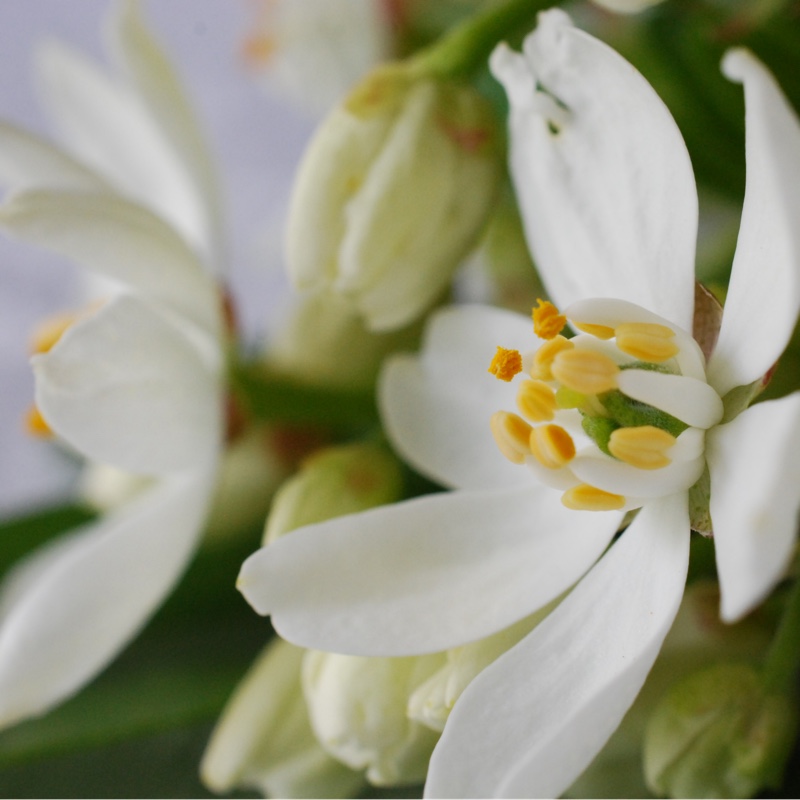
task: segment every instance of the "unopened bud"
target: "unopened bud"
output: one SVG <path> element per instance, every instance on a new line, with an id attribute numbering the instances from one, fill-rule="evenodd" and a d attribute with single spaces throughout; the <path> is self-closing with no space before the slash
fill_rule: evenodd
<path id="1" fill-rule="evenodd" d="M 743 664 L 723 663 L 696 672 L 681 680 L 666 694 L 653 713 L 646 730 L 644 745 L 644 765 L 646 778 L 652 791 L 674 797 L 752 797 L 766 788 L 780 786 L 784 767 L 792 748 L 798 724 L 798 710 L 795 698 L 765 692 L 755 667 Z"/>
<path id="2" fill-rule="evenodd" d="M 355 797 L 364 786 L 363 776 L 349 769 L 326 753 L 317 741 L 311 728 L 301 688 L 300 673 L 304 650 L 277 638 L 267 646 L 230 699 L 219 720 L 203 757 L 200 769 L 203 782 L 214 792 L 227 795 L 235 788 L 257 790 L 269 797 Z"/>
<path id="3" fill-rule="evenodd" d="M 421 75 L 404 63 L 392 63 L 375 68 L 322 123 L 308 149 L 299 170 L 289 210 L 287 237 L 288 272 L 301 290 L 327 286 L 351 299 L 371 330 L 384 331 L 404 326 L 422 314 L 443 292 L 457 266 L 477 242 L 490 213 L 503 170 L 496 116 L 485 99 L 470 86 Z"/>
<path id="4" fill-rule="evenodd" d="M 367 769 L 367 779 L 374 784 L 386 786 L 423 782 L 430 757 L 439 735 L 409 718 L 406 712 L 409 695 L 445 661 L 443 653 L 417 657 L 372 658 L 308 651 L 303 666 L 303 686 L 313 729 L 325 749 L 353 769 Z"/>
<path id="5" fill-rule="evenodd" d="M 263 538 L 266 544 L 297 528 L 343 515 L 355 513 L 398 500 L 402 490 L 402 476 L 399 462 L 384 448 L 376 444 L 356 444 L 323 449 L 309 457 L 297 474 L 284 483 L 275 495 Z"/>

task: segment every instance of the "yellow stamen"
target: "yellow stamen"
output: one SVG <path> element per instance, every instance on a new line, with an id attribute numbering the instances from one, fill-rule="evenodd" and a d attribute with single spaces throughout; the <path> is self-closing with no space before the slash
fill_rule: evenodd
<path id="1" fill-rule="evenodd" d="M 57 343 L 69 327 L 81 316 L 76 313 L 62 313 L 45 319 L 34 328 L 30 340 L 30 350 L 32 354 L 41 354 L 49 352 Z"/>
<path id="2" fill-rule="evenodd" d="M 567 321 L 565 316 L 560 314 L 556 306 L 549 302 L 541 299 L 537 299 L 537 307 L 532 310 L 532 314 L 534 326 L 534 332 L 539 338 L 549 340 L 553 339 L 560 334 Z"/>
<path id="3" fill-rule="evenodd" d="M 40 438 L 51 438 L 55 435 L 52 430 L 44 419 L 39 410 L 34 404 L 28 410 L 25 416 L 24 421 L 25 430 L 31 435 Z"/>
<path id="4" fill-rule="evenodd" d="M 517 405 L 524 416 L 535 422 L 543 422 L 552 420 L 557 407 L 555 391 L 546 383 L 540 380 L 526 380 L 520 386 L 517 396 Z"/>
<path id="5" fill-rule="evenodd" d="M 667 326 L 653 323 L 625 323 L 618 326 L 615 331 L 617 347 L 625 353 L 643 361 L 654 362 L 663 362 L 679 353 L 679 348 L 675 341 L 675 332 Z"/>
<path id="6" fill-rule="evenodd" d="M 534 354 L 533 362 L 530 373 L 533 378 L 546 381 L 554 379 L 550 368 L 555 357 L 562 351 L 571 349 L 575 346 L 571 341 L 560 335 L 546 342 Z"/>
<path id="7" fill-rule="evenodd" d="M 495 354 L 489 366 L 488 371 L 493 374 L 499 379 L 508 382 L 512 380 L 514 376 L 522 371 L 522 357 L 518 350 L 506 349 L 498 346 Z"/>
<path id="8" fill-rule="evenodd" d="M 586 484 L 581 484 L 570 489 L 561 496 L 562 504 L 568 508 L 575 510 L 597 511 L 618 510 L 624 507 L 625 500 L 623 496 L 612 494 Z"/>
<path id="9" fill-rule="evenodd" d="M 675 437 L 660 428 L 649 426 L 619 428 L 611 434 L 608 444 L 609 452 L 615 457 L 635 467 L 646 470 L 658 469 L 668 466 L 672 460 L 664 454 L 676 443 Z"/>
<path id="10" fill-rule="evenodd" d="M 551 366 L 551 370 L 553 377 L 568 388 L 586 395 L 594 395 L 616 388 L 619 368 L 613 360 L 604 354 L 591 350 L 580 348 L 574 348 L 558 353 Z"/>
<path id="11" fill-rule="evenodd" d="M 615 333 L 614 328 L 605 325 L 586 323 L 578 323 L 573 320 L 572 323 L 574 327 L 583 332 L 591 335 L 603 340 L 608 340 L 614 337 Z"/>
<path id="12" fill-rule="evenodd" d="M 550 424 L 536 427 L 532 430 L 529 442 L 530 450 L 540 464 L 549 469 L 559 469 L 565 465 L 574 458 L 576 452 L 574 442 L 566 430 L 557 425 Z"/>
<path id="13" fill-rule="evenodd" d="M 529 443 L 532 427 L 520 417 L 515 414 L 503 411 L 498 411 L 490 418 L 490 427 L 496 443 L 501 453 L 513 463 L 518 464 L 524 463 L 525 457 L 530 455 Z"/>

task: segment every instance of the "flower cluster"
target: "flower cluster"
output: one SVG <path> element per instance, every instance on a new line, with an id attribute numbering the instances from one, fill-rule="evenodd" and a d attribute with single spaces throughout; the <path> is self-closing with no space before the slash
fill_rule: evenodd
<path id="1" fill-rule="evenodd" d="M 604 0 L 581 11 L 581 30 L 563 10 L 535 2 L 264 2 L 244 52 L 268 93 L 278 84 L 327 114 L 310 140 L 286 202 L 285 267 L 294 289 L 290 310 L 263 338 L 245 337 L 238 325 L 223 244 L 220 193 L 209 152 L 178 77 L 144 23 L 137 0 L 117 0 L 108 21 L 112 73 L 62 44 L 47 43 L 36 58 L 45 100 L 64 142 L 57 146 L 8 123 L 0 123 L 0 231 L 10 239 L 38 245 L 102 278 L 99 303 L 41 326 L 34 342 L 35 402 L 27 424 L 82 464 L 93 518 L 11 566 L 0 594 L 0 727 L 51 714 L 21 733 L 22 751 L 43 752 L 63 710 L 74 749 L 102 736 L 78 693 L 122 651 L 163 604 L 158 652 L 168 691 L 134 677 L 153 668 L 152 642 L 111 675 L 145 710 L 104 723 L 121 739 L 217 721 L 200 764 L 201 781 L 220 795 L 242 787 L 270 796 L 349 796 L 378 787 L 422 786 L 426 796 L 750 796 L 781 785 L 800 729 L 800 583 L 795 579 L 800 479 L 800 389 L 794 364 L 800 295 L 800 121 L 773 74 L 745 43 L 750 29 L 773 35 L 779 11 L 695 10 L 656 0 Z M 658 80 L 671 109 L 633 64 L 649 65 L 642 43 L 666 20 L 686 47 L 701 19 L 717 26 L 702 42 L 723 59 L 718 119 L 732 117 L 725 92 L 744 87 L 745 192 L 726 201 L 741 217 L 728 269 L 705 260 L 697 236 L 730 243 L 704 230 L 706 184 L 723 193 L 731 166 L 711 165 L 696 77 Z M 197 553 L 185 598 L 163 605 Z M 245 609 L 233 585 L 272 629 Z M 719 141 L 737 137 L 721 125 Z"/>

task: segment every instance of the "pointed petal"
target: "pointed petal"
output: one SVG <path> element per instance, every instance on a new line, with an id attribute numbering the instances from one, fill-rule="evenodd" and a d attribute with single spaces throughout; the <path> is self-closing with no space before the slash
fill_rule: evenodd
<path id="1" fill-rule="evenodd" d="M 142 202 L 176 226 L 193 245 L 203 248 L 205 241 L 198 195 L 188 179 L 184 167 L 139 99 L 127 85 L 113 79 L 82 53 L 53 40 L 40 44 L 37 53 L 38 77 L 45 107 L 54 119 L 69 149 L 85 163 L 95 169 L 121 191 Z"/>
<path id="2" fill-rule="evenodd" d="M 621 538 L 566 598 L 528 637 L 479 675 L 458 700 L 431 761 L 426 794 L 432 797 L 559 797 L 600 750 L 623 717 L 641 687 L 678 610 L 686 576 L 690 540 L 686 494 L 682 493 L 648 504 Z"/>
<path id="3" fill-rule="evenodd" d="M 525 41 L 524 54 L 516 54 L 502 44 L 491 57 L 492 71 L 505 87 L 510 101 L 511 168 L 528 240 L 544 283 L 556 303 L 565 306 L 577 300 L 593 297 L 617 297 L 640 305 L 691 331 L 694 299 L 694 257 L 697 221 L 697 197 L 688 153 L 670 113 L 643 77 L 611 48 L 573 27 L 565 13 L 556 10 L 540 14 L 538 27 Z"/>
<path id="4" fill-rule="evenodd" d="M 800 312 L 800 231 L 796 222 L 800 216 L 800 124 L 773 77 L 755 57 L 746 50 L 732 50 L 724 58 L 723 70 L 730 79 L 744 84 L 746 111 L 746 146 L 747 180 L 741 225 L 719 337 L 708 367 L 709 380 L 722 395 L 737 386 L 750 384 L 766 374 L 786 347 Z"/>
<path id="5" fill-rule="evenodd" d="M 784 576 L 794 551 L 800 495 L 800 392 L 782 399 L 758 404 L 740 414 L 737 418 L 708 432 L 706 454 L 711 480 L 710 510 L 713 523 L 716 557 L 722 598 L 721 615 L 726 622 L 735 622 L 761 602 Z"/>
<path id="6" fill-rule="evenodd" d="M 561 505 L 558 494 L 543 487 L 523 489 L 444 493 L 425 497 L 302 528 L 260 550 L 244 563 L 237 586 L 260 614 L 271 613 L 274 626 L 287 640 L 316 649 L 364 655 L 412 655 L 447 649 L 495 632 L 538 609 L 569 587 L 600 556 L 623 517 L 617 512 L 590 514 L 570 511 Z"/>
<path id="7" fill-rule="evenodd" d="M 79 162 L 57 148 L 30 133 L 5 122 L 0 122 L 0 182 L 14 189 L 28 188 L 36 186 L 61 189 L 100 192 L 108 188 L 105 181 Z"/>
<path id="8" fill-rule="evenodd" d="M 0 227 L 11 236 L 51 249 L 78 262 L 92 270 L 122 282 L 165 304 L 215 336 L 219 334 L 218 299 L 214 285 L 182 238 L 168 225 L 145 208 L 115 195 L 46 191 L 30 191 L 16 195 L 0 208 Z"/>
<path id="9" fill-rule="evenodd" d="M 163 599 L 185 567 L 200 532 L 212 484 L 211 475 L 206 473 L 172 478 L 137 501 L 94 524 L 87 526 L 40 569 L 31 569 L 30 575 L 37 574 L 24 590 L 17 589 L 17 597 L 0 625 L 0 725 L 6 726 L 29 716 L 41 714 L 72 695 L 102 670 L 141 627 Z"/>
<path id="10" fill-rule="evenodd" d="M 497 346 L 525 351 L 537 346 L 531 321 L 520 315 L 491 307 L 463 306 L 450 308 L 435 315 L 429 324 L 420 356 L 398 356 L 389 362 L 380 379 L 379 398 L 384 426 L 394 446 L 415 468 L 445 485 L 457 488 L 485 488 L 532 484 L 529 471 L 507 461 L 499 452 L 490 431 L 492 413 L 514 405 L 515 388 L 489 374 L 488 368 Z"/>
<path id="11" fill-rule="evenodd" d="M 202 206 L 202 218 L 198 220 L 198 237 L 206 237 L 204 252 L 212 254 L 212 260 L 219 260 L 222 228 L 219 191 L 212 158 L 185 90 L 165 53 L 146 26 L 141 16 L 139 4 L 130 0 L 125 0 L 112 6 L 107 29 L 110 48 L 123 71 L 138 91 L 138 96 L 150 112 L 153 121 L 162 133 L 166 142 L 171 145 L 174 157 L 181 162 Z"/>
<path id="12" fill-rule="evenodd" d="M 36 378 L 36 404 L 50 426 L 57 434 L 89 458 L 135 472 L 158 474 L 188 468 L 214 459 L 220 436 L 221 409 L 218 377 L 182 332 L 152 307 L 132 296 L 122 295 L 85 320 L 74 324 L 48 353 L 32 359 Z"/>

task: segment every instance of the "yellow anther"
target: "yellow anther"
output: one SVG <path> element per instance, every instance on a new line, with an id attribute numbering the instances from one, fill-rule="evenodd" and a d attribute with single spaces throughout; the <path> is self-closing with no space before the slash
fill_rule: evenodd
<path id="1" fill-rule="evenodd" d="M 62 313 L 45 319 L 35 327 L 30 338 L 30 350 L 32 354 L 41 354 L 46 353 L 55 346 L 65 332 L 70 327 L 82 316 L 76 313 Z"/>
<path id="2" fill-rule="evenodd" d="M 554 378 L 568 388 L 586 395 L 594 395 L 616 388 L 619 369 L 618 365 L 607 355 L 591 350 L 580 348 L 574 348 L 570 350 L 565 350 L 557 354 L 551 366 L 551 371 Z"/>
<path id="3" fill-rule="evenodd" d="M 540 380 L 525 380 L 520 386 L 517 396 L 517 405 L 523 415 L 534 422 L 543 422 L 552 420 L 557 407 L 555 391 L 546 383 Z"/>
<path id="4" fill-rule="evenodd" d="M 553 339 L 560 334 L 567 321 L 565 316 L 560 314 L 556 306 L 549 302 L 541 299 L 537 299 L 537 307 L 532 310 L 532 315 L 534 326 L 534 332 L 539 338 L 547 340 Z"/>
<path id="5" fill-rule="evenodd" d="M 530 448 L 529 444 L 532 428 L 529 424 L 516 414 L 498 410 L 490 419 L 490 427 L 496 443 L 502 454 L 512 462 L 518 464 L 522 464 L 526 456 L 530 455 Z"/>
<path id="6" fill-rule="evenodd" d="M 550 368 L 555 357 L 562 351 L 572 349 L 574 346 L 573 342 L 560 335 L 546 342 L 534 354 L 533 362 L 530 373 L 533 378 L 546 381 L 554 379 Z"/>
<path id="7" fill-rule="evenodd" d="M 563 494 L 561 500 L 563 505 L 574 510 L 597 511 L 619 510 L 625 506 L 625 497 L 609 493 L 586 484 L 581 484 L 570 489 Z"/>
<path id="8" fill-rule="evenodd" d="M 32 405 L 28 410 L 25 416 L 24 423 L 25 429 L 29 435 L 41 438 L 51 438 L 55 435 L 44 419 L 36 405 Z"/>
<path id="9" fill-rule="evenodd" d="M 529 442 L 530 451 L 541 465 L 549 469 L 560 469 L 575 457 L 575 445 L 570 435 L 558 425 L 548 424 L 533 428 Z"/>
<path id="10" fill-rule="evenodd" d="M 608 340 L 614 337 L 615 333 L 614 329 L 611 327 L 603 325 L 587 323 L 578 323 L 573 320 L 572 323 L 574 327 L 583 332 L 603 340 Z"/>
<path id="11" fill-rule="evenodd" d="M 654 323 L 625 323 L 618 326 L 615 331 L 617 347 L 627 354 L 644 361 L 660 363 L 674 356 L 679 352 L 679 348 L 675 341 L 675 334 L 673 330 L 666 326 Z"/>
<path id="12" fill-rule="evenodd" d="M 672 460 L 664 454 L 676 443 L 676 438 L 667 432 L 654 426 L 646 426 L 619 428 L 611 434 L 608 444 L 609 452 L 618 459 L 637 468 L 646 470 L 659 469 L 669 465 Z"/>
<path id="13" fill-rule="evenodd" d="M 489 366 L 488 371 L 493 374 L 499 379 L 508 382 L 512 380 L 514 376 L 522 371 L 522 358 L 520 353 L 516 350 L 503 348 L 498 346 L 495 354 Z"/>

